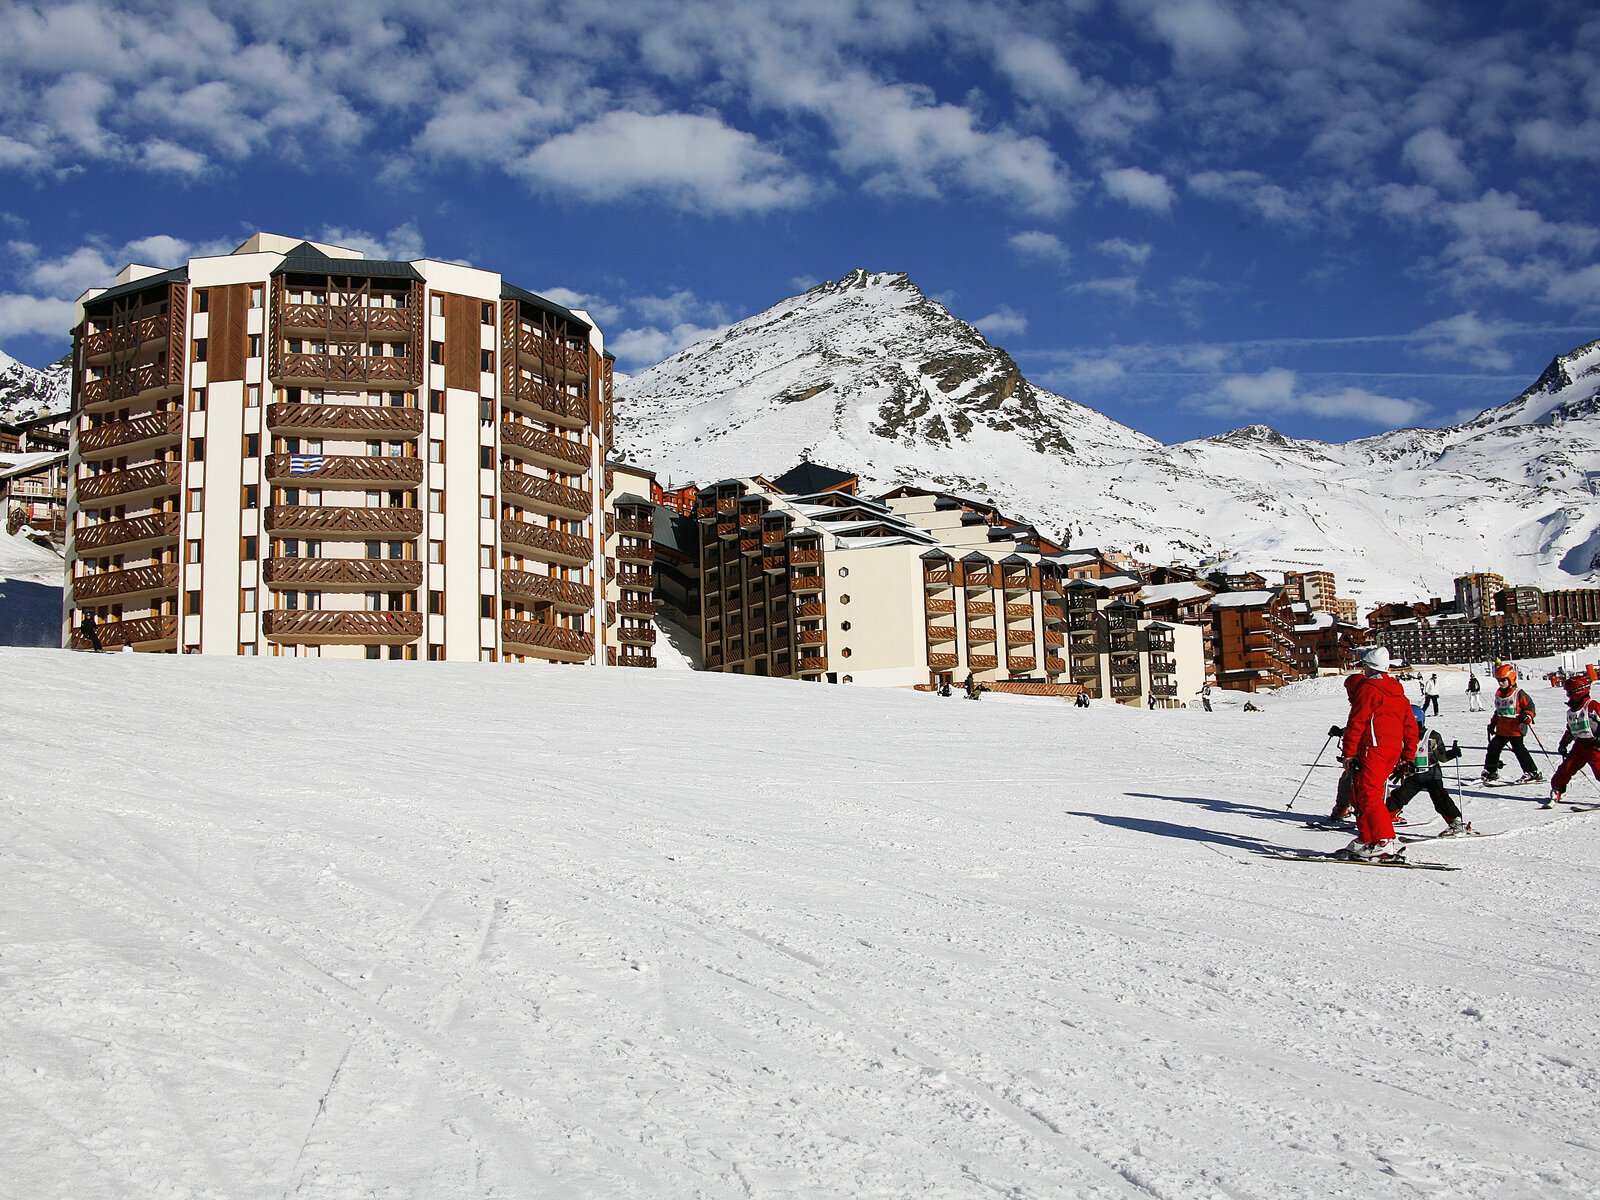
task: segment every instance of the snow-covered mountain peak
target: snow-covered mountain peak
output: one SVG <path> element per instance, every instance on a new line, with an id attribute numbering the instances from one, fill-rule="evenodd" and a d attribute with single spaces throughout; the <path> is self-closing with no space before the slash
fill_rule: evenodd
<path id="1" fill-rule="evenodd" d="M 70 407 L 69 358 L 64 358 L 42 369 L 31 368 L 0 351 L 0 421 L 19 421 L 44 413 L 66 412 Z"/>
<path id="2" fill-rule="evenodd" d="M 1490 428 L 1512 425 L 1557 424 L 1570 420 L 1592 417 L 1600 413 L 1600 340 L 1596 340 L 1554 358 L 1535 382 L 1519 396 L 1506 404 L 1488 409 L 1461 427 L 1470 434 Z"/>

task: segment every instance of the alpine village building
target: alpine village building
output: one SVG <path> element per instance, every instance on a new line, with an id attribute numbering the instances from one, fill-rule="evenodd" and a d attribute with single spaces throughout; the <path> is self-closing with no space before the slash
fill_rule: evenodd
<path id="1" fill-rule="evenodd" d="M 63 639 L 87 648 L 81 621 L 92 612 L 102 646 L 161 652 L 574 662 L 654 667 L 651 476 L 607 462 L 612 438 L 612 360 L 593 321 L 483 270 L 434 260 L 373 261 L 350 249 L 258 233 L 229 255 L 196 258 L 171 271 L 135 266 L 81 298 L 74 336 Z"/>

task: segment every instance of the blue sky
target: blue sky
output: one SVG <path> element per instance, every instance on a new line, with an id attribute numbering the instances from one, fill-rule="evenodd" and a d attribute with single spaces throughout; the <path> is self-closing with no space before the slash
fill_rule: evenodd
<path id="1" fill-rule="evenodd" d="M 1053 4 L 906 0 L 711 3 L 593 0 L 580 4 L 253 0 L 249 3 L 25 4 L 0 3 L 0 348 L 37 366 L 65 351 L 71 299 L 133 259 L 159 265 L 231 247 L 257 229 L 343 242 L 377 254 L 466 260 L 596 314 L 624 368 L 640 369 L 717 327 L 854 267 L 902 272 L 1011 352 L 1031 379 L 1170 442 L 1259 421 L 1298 435 L 1341 440 L 1404 424 L 1440 424 L 1515 395 L 1556 354 L 1600 336 L 1600 17 L 1588 3 L 1425 4 L 1414 0 L 1057 0 Z"/>

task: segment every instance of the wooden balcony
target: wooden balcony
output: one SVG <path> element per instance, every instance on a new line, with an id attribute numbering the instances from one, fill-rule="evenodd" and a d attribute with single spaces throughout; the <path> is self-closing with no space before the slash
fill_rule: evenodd
<path id="1" fill-rule="evenodd" d="M 512 421 L 500 422 L 501 451 L 506 455 L 545 469 L 568 475 L 584 474 L 591 467 L 591 452 L 583 443 Z"/>
<path id="2" fill-rule="evenodd" d="M 85 411 L 91 411 L 128 399 L 141 397 L 180 387 L 182 380 L 182 363 L 170 361 L 166 363 L 154 362 L 117 370 L 105 377 L 84 382 L 80 390 L 80 397 Z"/>
<path id="3" fill-rule="evenodd" d="M 589 402 L 584 396 L 572 394 L 544 379 L 525 377 L 518 371 L 511 380 L 503 380 L 502 402 L 525 415 L 566 428 L 580 429 L 589 423 Z"/>
<path id="4" fill-rule="evenodd" d="M 1032 656 L 1010 656 L 1007 661 L 1008 670 L 1012 672 L 1022 672 L 1035 670 L 1037 660 Z"/>
<path id="5" fill-rule="evenodd" d="M 77 503 L 84 508 L 101 508 L 123 506 L 135 507 L 178 492 L 182 478 L 182 465 L 177 463 L 158 463 L 81 478 L 76 483 Z"/>
<path id="6" fill-rule="evenodd" d="M 826 604 L 818 601 L 810 601 L 794 604 L 794 615 L 801 618 L 817 618 L 824 617 L 826 613 Z"/>
<path id="7" fill-rule="evenodd" d="M 77 440 L 80 455 L 87 460 L 126 455 L 142 456 L 153 453 L 160 445 L 176 443 L 181 438 L 183 417 L 180 411 L 145 415 L 124 421 L 113 421 L 79 432 Z"/>
<path id="8" fill-rule="evenodd" d="M 1066 665 L 1065 660 L 1059 657 L 1047 655 L 1045 659 L 1045 670 L 1050 673 L 1059 673 L 1066 670 Z"/>
<path id="9" fill-rule="evenodd" d="M 1163 698 L 1171 698 L 1176 696 L 1177 692 L 1177 684 L 1168 682 L 1170 683 L 1153 683 L 1150 690 L 1153 695 Z"/>
<path id="10" fill-rule="evenodd" d="M 652 625 L 638 625 L 622 624 L 617 627 L 616 634 L 618 641 L 625 644 L 652 645 L 657 641 L 657 629 Z"/>
<path id="11" fill-rule="evenodd" d="M 627 569 L 617 571 L 616 580 L 619 588 L 636 591 L 653 592 L 655 585 L 655 574 L 651 571 Z"/>
<path id="12" fill-rule="evenodd" d="M 559 343 L 531 330 L 518 327 L 516 334 L 515 343 L 518 354 L 570 373 L 578 375 L 586 375 L 589 367 L 588 348 Z"/>
<path id="13" fill-rule="evenodd" d="M 924 571 L 924 588 L 947 587 L 951 586 L 951 573 L 949 569 Z"/>
<path id="14" fill-rule="evenodd" d="M 963 586 L 971 588 L 982 587 L 993 587 L 995 580 L 994 573 L 987 571 L 969 571 L 964 571 L 963 580 Z"/>
<path id="15" fill-rule="evenodd" d="M 629 516 L 617 515 L 615 522 L 615 531 L 620 534 L 631 534 L 647 538 L 653 538 L 655 529 L 654 518 L 647 516 Z"/>
<path id="16" fill-rule="evenodd" d="M 339 541 L 380 540 L 410 540 L 420 536 L 423 524 L 422 511 L 412 508 L 364 508 L 339 506 L 274 505 L 265 509 L 265 527 L 269 536 Z"/>
<path id="17" fill-rule="evenodd" d="M 1136 697 L 1142 694 L 1138 683 L 1113 683 L 1111 690 L 1112 697 L 1119 699 Z"/>
<path id="18" fill-rule="evenodd" d="M 984 655 L 968 653 L 968 665 L 973 671 L 984 670 L 993 670 L 998 668 L 998 659 L 992 655 Z"/>
<path id="19" fill-rule="evenodd" d="M 1098 678 L 1100 673 L 1098 658 L 1090 659 L 1072 658 L 1069 672 L 1074 679 L 1087 678 Z"/>
<path id="20" fill-rule="evenodd" d="M 757 555 L 761 553 L 762 547 L 761 541 L 759 537 L 748 537 L 740 539 L 740 553 L 748 555 Z"/>
<path id="21" fill-rule="evenodd" d="M 1152 653 L 1149 658 L 1149 666 L 1152 674 L 1172 674 L 1175 668 L 1174 659 L 1163 653 Z"/>
<path id="22" fill-rule="evenodd" d="M 1050 647 L 1060 647 L 1064 645 L 1066 640 L 1065 636 L 1058 631 L 1046 629 L 1042 633 L 1042 639 L 1045 646 Z"/>
<path id="23" fill-rule="evenodd" d="M 1170 653 L 1174 651 L 1175 645 L 1172 635 L 1164 635 L 1152 632 L 1148 637 L 1148 647 L 1151 653 Z"/>
<path id="24" fill-rule="evenodd" d="M 782 527 L 764 530 L 760 536 L 764 546 L 781 545 L 786 539 L 786 530 Z"/>
<path id="25" fill-rule="evenodd" d="M 1034 641 L 1034 636 L 1031 630 L 1006 630 L 1006 641 L 1008 645 L 1032 645 Z"/>
<path id="26" fill-rule="evenodd" d="M 993 602 L 983 601 L 968 601 L 965 606 L 965 610 L 969 618 L 975 616 L 992 616 L 996 610 Z"/>
<path id="27" fill-rule="evenodd" d="M 177 513 L 161 513 L 77 528 L 74 535 L 76 551 L 80 556 L 115 547 L 125 553 L 137 547 L 154 545 L 177 540 L 181 520 Z"/>
<path id="28" fill-rule="evenodd" d="M 975 627 L 968 627 L 967 638 L 969 645 L 986 644 L 996 643 L 996 632 L 993 628 Z"/>
<path id="29" fill-rule="evenodd" d="M 364 592 L 396 592 L 413 591 L 422 584 L 423 564 L 413 560 L 314 558 L 277 558 L 267 558 L 263 565 L 263 579 L 271 590 L 302 590 L 351 593 Z"/>
<path id="30" fill-rule="evenodd" d="M 930 652 L 927 657 L 928 665 L 933 668 L 944 669 L 949 669 L 957 667 L 959 663 L 958 655 L 947 653 Z"/>
<path id="31" fill-rule="evenodd" d="M 927 631 L 928 641 L 933 642 L 948 642 L 956 640 L 956 627 L 952 626 L 929 626 Z"/>
<path id="32" fill-rule="evenodd" d="M 791 563 L 804 565 L 811 564 L 820 564 L 822 560 L 822 550 L 815 548 L 807 548 L 795 547 L 790 549 L 789 558 Z"/>
<path id="33" fill-rule="evenodd" d="M 703 656 L 703 666 L 708 669 L 720 667 L 723 661 L 723 653 L 719 650 L 707 650 Z"/>
<path id="34" fill-rule="evenodd" d="M 826 670 L 828 661 L 826 656 L 802 656 L 799 661 L 799 669 L 801 673 L 818 673 Z"/>
<path id="35" fill-rule="evenodd" d="M 1092 610 L 1070 610 L 1067 614 L 1067 623 L 1070 630 L 1076 631 L 1096 629 L 1098 622 L 1098 614 Z"/>
<path id="36" fill-rule="evenodd" d="M 949 614 L 953 615 L 955 611 L 954 599 L 944 598 L 925 597 L 925 613 Z"/>
<path id="37" fill-rule="evenodd" d="M 593 654 L 593 640 L 591 635 L 566 628 L 534 622 L 507 618 L 500 623 L 504 652 L 526 655 L 559 661 L 579 662 L 588 660 Z"/>
<path id="38" fill-rule="evenodd" d="M 268 483 L 281 486 L 385 490 L 408 490 L 420 486 L 424 475 L 424 463 L 416 457 L 338 455 L 306 455 L 272 454 L 265 459 L 265 472 Z M 292 471 L 291 460 L 297 460 L 303 469 Z"/>
<path id="39" fill-rule="evenodd" d="M 1027 591 L 1030 587 L 1029 576 L 1027 572 L 1002 572 L 998 586 L 1004 591 Z"/>
<path id="40" fill-rule="evenodd" d="M 1112 675 L 1116 677 L 1137 677 L 1140 673 L 1140 669 L 1137 655 L 1130 655 L 1112 654 L 1110 661 L 1110 670 Z"/>
<path id="41" fill-rule="evenodd" d="M 261 613 L 264 636 L 273 642 L 299 644 L 360 644 L 399 645 L 415 641 L 422 635 L 423 615 L 418 612 L 388 612 L 273 609 Z"/>
<path id="42" fill-rule="evenodd" d="M 781 554 L 765 556 L 762 561 L 762 568 L 764 572 L 781 573 L 787 569 L 787 558 Z"/>
<path id="43" fill-rule="evenodd" d="M 332 383 L 366 386 L 376 385 L 404 389 L 415 388 L 421 384 L 421 367 L 416 353 L 402 356 L 284 352 L 272 356 L 272 380 L 285 385 L 315 386 Z"/>
<path id="44" fill-rule="evenodd" d="M 419 409 L 395 405 L 367 406 L 343 404 L 273 403 L 267 406 L 267 423 L 273 433 L 288 436 L 352 435 L 387 440 L 413 440 L 421 434 L 425 419 Z"/>
<path id="45" fill-rule="evenodd" d="M 825 645 L 827 640 L 827 630 L 800 630 L 795 637 L 795 643 L 803 647 Z"/>
<path id="46" fill-rule="evenodd" d="M 639 615 L 653 617 L 657 611 L 659 602 L 652 598 L 642 598 L 637 594 L 633 594 L 616 602 L 611 606 L 617 614 Z"/>
<path id="47" fill-rule="evenodd" d="M 320 331 L 360 333 L 392 333 L 410 336 L 417 322 L 414 318 L 414 310 L 408 307 L 390 307 L 363 305 L 340 305 L 285 303 L 277 310 L 277 325 L 280 330 Z"/>
<path id="48" fill-rule="evenodd" d="M 79 605 L 113 599 L 124 602 L 141 597 L 149 597 L 176 593 L 180 571 L 176 564 L 151 564 L 131 568 L 114 570 L 75 577 L 73 581 L 73 601 Z"/>
<path id="49" fill-rule="evenodd" d="M 819 573 L 818 575 L 796 575 L 791 577 L 789 584 L 791 592 L 811 594 L 822 591 L 825 583 Z"/>
<path id="50" fill-rule="evenodd" d="M 719 538 L 734 538 L 737 534 L 737 523 L 730 520 L 728 521 L 719 521 L 716 528 L 716 533 Z"/>
<path id="51" fill-rule="evenodd" d="M 737 506 L 737 497 L 731 496 L 724 496 L 716 499 L 715 504 L 716 511 L 719 513 L 729 513 L 734 512 Z"/>
<path id="52" fill-rule="evenodd" d="M 592 514 L 592 498 L 589 492 L 507 468 L 501 468 L 500 473 L 500 485 L 503 499 L 546 515 L 568 520 L 587 520 Z"/>
<path id="53" fill-rule="evenodd" d="M 505 598 L 553 604 L 558 610 L 566 612 L 589 612 L 594 606 L 594 596 L 590 587 L 572 581 L 511 569 L 503 569 L 500 574 L 501 590 Z"/>
<path id="54" fill-rule="evenodd" d="M 758 530 L 762 514 L 758 512 L 746 512 L 738 514 L 738 524 L 742 530 Z"/>
<path id="55" fill-rule="evenodd" d="M 175 648 L 178 617 L 169 615 L 98 623 L 97 632 L 102 648 L 108 650 L 128 646 L 141 650 L 158 650 Z M 76 630 L 71 637 L 71 648 L 81 650 L 92 649 L 90 641 Z"/>
<path id="56" fill-rule="evenodd" d="M 1009 618 L 1031 618 L 1033 614 L 1032 606 L 1028 604 L 1006 603 L 1004 607 L 1005 615 Z"/>
<path id="57" fill-rule="evenodd" d="M 624 562 L 651 565 L 655 562 L 655 548 L 653 544 L 648 544 L 641 546 L 624 544 L 617 546 L 615 556 L 619 562 Z"/>
<path id="58" fill-rule="evenodd" d="M 500 521 L 501 541 L 506 549 L 547 562 L 570 566 L 590 565 L 594 552 L 592 544 L 588 538 L 518 520 L 507 518 Z"/>
<path id="59" fill-rule="evenodd" d="M 647 654 L 632 654 L 624 652 L 617 656 L 616 665 L 621 667 L 656 668 L 658 664 L 656 658 Z"/>
<path id="60" fill-rule="evenodd" d="M 102 358 L 116 351 L 124 351 L 155 341 L 164 341 L 169 337 L 170 319 L 169 314 L 158 314 L 137 321 L 116 325 L 84 337 L 81 343 L 81 351 L 84 361 Z"/>

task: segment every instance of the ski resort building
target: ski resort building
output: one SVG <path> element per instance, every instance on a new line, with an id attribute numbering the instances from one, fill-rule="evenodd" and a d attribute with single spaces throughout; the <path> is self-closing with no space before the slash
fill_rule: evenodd
<path id="1" fill-rule="evenodd" d="M 1301 677 L 1295 634 L 1296 620 L 1288 593 L 1282 588 L 1254 589 L 1221 593 L 1210 600 L 1215 680 L 1219 687 L 1254 692 L 1264 688 L 1274 688 Z"/>
<path id="2" fill-rule="evenodd" d="M 374 261 L 345 248 L 258 233 L 231 254 L 193 259 L 170 271 L 134 265 L 80 299 L 72 360 L 72 420 L 64 638 L 82 647 L 82 617 L 94 613 L 103 645 L 167 652 L 651 664 L 645 632 L 651 579 L 648 485 L 605 464 L 612 431 L 612 360 L 593 321 L 481 269 L 432 260 Z"/>
<path id="3" fill-rule="evenodd" d="M 801 479 L 792 472 L 776 480 L 729 479 L 698 491 L 703 663 L 710 670 L 842 683 L 927 687 L 973 679 L 1000 690 L 1063 695 L 1083 692 L 1129 704 L 1177 704 L 1198 692 L 1204 677 L 1200 630 L 1147 620 L 1138 599 L 1139 579 L 1115 573 L 1096 552 L 1065 552 L 1030 526 L 1009 521 L 988 505 L 907 487 L 874 500 L 854 495 L 854 480 L 808 473 L 803 480 L 822 489 L 798 494 L 783 491 L 779 482 Z"/>

